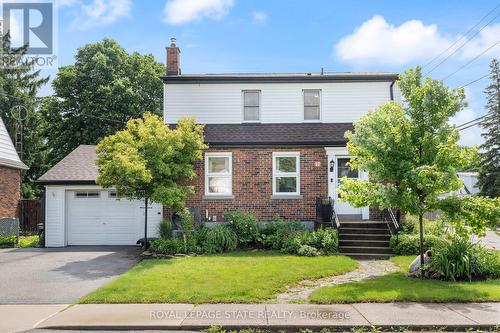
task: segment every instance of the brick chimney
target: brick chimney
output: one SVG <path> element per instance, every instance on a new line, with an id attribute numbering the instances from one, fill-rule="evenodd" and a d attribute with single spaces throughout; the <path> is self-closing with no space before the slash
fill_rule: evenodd
<path id="1" fill-rule="evenodd" d="M 180 65 L 180 50 L 176 45 L 176 38 L 171 38 L 171 42 L 170 46 L 166 48 L 166 74 L 169 75 L 179 75 L 181 74 Z"/>

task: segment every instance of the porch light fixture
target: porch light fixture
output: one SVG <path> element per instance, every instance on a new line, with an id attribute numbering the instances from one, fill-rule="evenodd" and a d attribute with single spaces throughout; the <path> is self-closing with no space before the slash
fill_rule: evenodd
<path id="1" fill-rule="evenodd" d="M 333 159 L 332 159 L 329 164 L 330 166 L 330 172 L 333 172 L 334 171 L 334 167 L 335 163 Z"/>

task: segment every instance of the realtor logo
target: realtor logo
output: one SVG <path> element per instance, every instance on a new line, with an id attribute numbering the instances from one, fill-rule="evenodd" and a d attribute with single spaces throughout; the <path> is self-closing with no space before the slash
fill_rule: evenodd
<path id="1" fill-rule="evenodd" d="M 10 32 L 13 44 L 21 42 L 21 45 L 12 45 L 16 47 L 26 45 L 28 46 L 26 54 L 30 54 L 45 55 L 53 53 L 53 4 L 45 2 L 28 2 L 6 1 L 2 3 L 3 19 L 3 34 Z M 14 33 L 19 35 L 13 36 Z"/>

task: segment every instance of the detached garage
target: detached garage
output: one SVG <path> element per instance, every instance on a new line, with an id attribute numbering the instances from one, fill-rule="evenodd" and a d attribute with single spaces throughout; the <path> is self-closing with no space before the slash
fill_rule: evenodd
<path id="1" fill-rule="evenodd" d="M 144 201 L 130 200 L 118 197 L 113 189 L 104 189 L 95 183 L 98 170 L 96 163 L 97 156 L 94 145 L 81 145 L 38 179 L 39 183 L 45 185 L 45 246 L 50 247 L 61 247 L 71 245 L 135 245 L 137 240 L 144 236 Z M 158 204 L 151 204 L 148 208 L 148 236 L 157 236 L 158 226 L 162 219 L 162 206 Z"/>

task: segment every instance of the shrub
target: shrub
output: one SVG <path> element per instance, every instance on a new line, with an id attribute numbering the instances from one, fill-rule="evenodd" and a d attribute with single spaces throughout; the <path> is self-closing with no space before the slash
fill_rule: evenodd
<path id="1" fill-rule="evenodd" d="M 172 225 L 169 220 L 165 219 L 163 219 L 161 223 L 160 223 L 158 227 L 159 229 L 159 234 L 160 238 L 165 239 L 172 239 L 173 237 L 173 230 Z"/>
<path id="2" fill-rule="evenodd" d="M 420 247 L 420 239 L 418 234 L 401 234 L 397 237 L 393 235 L 390 240 L 390 247 L 395 254 L 400 255 L 418 255 Z M 442 238 L 434 235 L 424 235 L 424 251 L 426 251 L 434 248 L 438 243 L 442 242 Z"/>
<path id="3" fill-rule="evenodd" d="M 337 232 L 332 229 L 321 229 L 316 231 L 304 231 L 296 234 L 290 241 L 285 244 L 281 250 L 284 252 L 295 254 L 298 254 L 300 248 L 305 245 L 315 248 L 320 254 L 328 255 L 337 252 L 338 246 L 338 239 Z"/>
<path id="4" fill-rule="evenodd" d="M 182 236 L 184 244 L 185 252 L 187 253 L 196 252 L 197 246 L 197 240 L 196 233 L 194 225 L 194 219 L 189 209 L 185 208 L 179 212 L 181 219 Z"/>
<path id="5" fill-rule="evenodd" d="M 242 247 L 249 247 L 258 243 L 260 239 L 260 229 L 257 221 L 254 216 L 250 213 L 246 213 L 237 211 L 232 211 L 224 213 L 224 219 L 229 222 L 229 225 L 233 230 L 236 234 L 238 239 L 238 245 Z"/>
<path id="6" fill-rule="evenodd" d="M 150 248 L 153 252 L 162 254 L 171 255 L 179 253 L 184 253 L 184 245 L 183 241 L 176 239 L 166 239 L 161 238 L 154 240 L 151 242 L 151 246 Z"/>
<path id="7" fill-rule="evenodd" d="M 427 272 L 431 277 L 454 281 L 459 280 L 466 280 L 489 278 L 494 278 L 500 276 L 500 263 L 498 254 L 490 252 L 478 244 L 472 244 L 468 238 L 454 235 L 437 245 L 433 250 L 431 261 L 427 268 Z"/>
<path id="8" fill-rule="evenodd" d="M 197 235 L 199 248 L 199 252 L 208 253 L 220 253 L 236 249 L 237 245 L 237 236 L 235 232 L 229 226 L 225 225 L 217 225 L 213 227 L 203 227 L 198 231 Z"/>
<path id="9" fill-rule="evenodd" d="M 262 230 L 261 237 L 261 245 L 265 248 L 276 250 L 282 250 L 286 244 L 290 243 L 293 238 L 297 233 L 306 230 L 303 224 L 297 221 L 274 221 L 266 224 Z"/>
<path id="10" fill-rule="evenodd" d="M 425 234 L 428 235 L 442 236 L 446 233 L 449 226 L 449 223 L 440 216 L 438 216 L 434 221 L 427 219 L 423 219 Z M 406 215 L 402 221 L 400 225 L 400 233 L 405 234 L 419 234 L 419 224 L 417 216 L 410 215 Z"/>
<path id="11" fill-rule="evenodd" d="M 298 248 L 297 253 L 300 256 L 305 256 L 310 257 L 319 256 L 320 254 L 320 253 L 317 248 L 307 245 L 302 245 Z"/>

